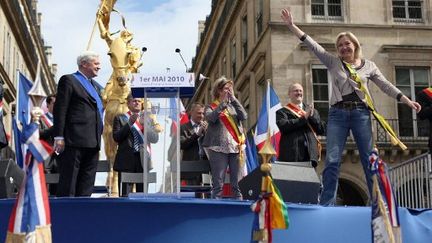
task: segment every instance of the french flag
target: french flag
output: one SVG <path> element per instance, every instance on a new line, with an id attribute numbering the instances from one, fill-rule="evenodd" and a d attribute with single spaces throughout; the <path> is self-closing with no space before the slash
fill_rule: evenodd
<path id="1" fill-rule="evenodd" d="M 16 201 L 10 217 L 6 242 L 18 242 L 13 240 L 21 239 L 19 242 L 51 242 L 51 224 L 50 211 L 44 171 L 43 162 L 50 154 L 53 150 L 49 145 L 44 142 L 39 140 L 39 132 L 37 123 L 30 123 L 24 130 L 22 134 L 23 142 L 29 145 L 24 164 L 25 176 Z"/>
<path id="2" fill-rule="evenodd" d="M 385 162 L 380 159 L 378 155 L 378 152 L 375 148 L 370 154 L 369 158 L 371 165 L 370 167 L 372 175 L 373 185 L 372 196 L 371 200 L 372 214 L 371 226 L 372 230 L 373 242 L 402 242 L 400 224 L 398 211 L 398 207 L 392 186 L 392 185 L 388 176 L 388 168 Z"/>
<path id="3" fill-rule="evenodd" d="M 180 126 L 189 122 L 189 118 L 186 112 L 185 108 L 183 104 L 180 99 L 180 103 L 179 112 L 177 112 L 177 98 L 170 98 L 169 101 L 170 105 L 170 109 L 169 118 L 172 120 L 170 134 L 171 137 L 175 136 L 177 133 L 178 126 L 177 121 L 179 118 Z"/>
<path id="4" fill-rule="evenodd" d="M 276 122 L 276 111 L 282 108 L 278 97 L 269 82 L 268 82 L 265 96 L 264 96 L 256 127 L 254 140 L 257 147 L 258 151 L 263 147 L 265 142 L 267 138 L 267 132 L 270 131 L 271 141 L 275 149 L 278 157 L 279 151 L 280 132 Z"/>

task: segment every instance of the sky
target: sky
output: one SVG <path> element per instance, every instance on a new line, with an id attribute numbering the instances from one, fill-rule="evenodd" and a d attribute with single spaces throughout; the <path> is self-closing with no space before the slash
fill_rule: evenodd
<path id="1" fill-rule="evenodd" d="M 187 65 L 191 69 L 191 61 L 195 53 L 198 37 L 198 20 L 205 20 L 211 9 L 211 0 L 117 0 L 115 7 L 125 18 L 127 27 L 134 35 L 132 42 L 134 46 L 148 48 L 142 59 L 144 63 L 139 72 L 150 73 L 165 73 L 168 67 L 173 72 L 185 72 L 185 67 L 179 55 L 174 50 L 179 47 Z M 58 64 L 57 81 L 61 75 L 76 72 L 76 57 L 85 50 L 89 41 L 95 21 L 99 0 L 38 0 L 38 12 L 42 13 L 42 35 L 47 46 L 52 46 L 53 57 L 52 62 Z M 105 41 L 100 38 L 99 31 L 96 26 L 91 43 L 91 50 L 95 51 L 101 55 L 101 70 L 96 80 L 104 86 L 112 71 L 107 54 L 108 47 Z M 116 13 L 111 13 L 110 32 L 115 32 L 122 29 L 120 16 Z"/>
<path id="2" fill-rule="evenodd" d="M 189 69 L 192 65 L 191 61 L 195 53 L 198 40 L 198 20 L 205 20 L 211 9 L 211 0 L 117 0 L 115 7 L 125 18 L 127 28 L 135 35 L 131 45 L 148 48 L 142 59 L 143 65 L 139 71 L 143 73 L 166 73 L 168 67 L 172 73 L 185 72 L 185 67 L 178 53 L 174 50 L 179 47 Z M 52 62 L 58 65 L 56 81 L 64 74 L 74 73 L 77 69 L 76 57 L 86 49 L 94 26 L 97 9 L 100 1 L 96 0 L 38 0 L 38 12 L 42 13 L 41 31 L 46 45 L 52 47 Z M 163 174 L 162 170 L 167 167 L 167 163 L 159 163 L 166 160 L 165 153 L 159 151 L 166 151 L 170 143 L 169 131 L 169 124 L 166 118 L 167 110 L 164 110 L 158 117 L 158 121 L 165 129 L 165 133 L 160 134 L 158 144 L 152 145 L 152 155 L 158 177 L 158 183 L 149 187 L 149 192 L 156 191 L 160 188 Z M 95 79 L 104 87 L 111 74 L 112 70 L 107 54 L 108 47 L 105 41 L 100 38 L 99 31 L 96 26 L 90 49 L 100 54 L 101 58 L 101 70 Z M 111 17 L 110 28 L 111 33 L 122 30 L 121 19 L 117 13 L 112 13 Z M 103 175 L 96 178 L 96 185 L 102 185 L 106 182 Z M 161 108 L 167 105 L 167 101 L 160 102 Z M 102 147 L 101 160 L 105 157 Z"/>

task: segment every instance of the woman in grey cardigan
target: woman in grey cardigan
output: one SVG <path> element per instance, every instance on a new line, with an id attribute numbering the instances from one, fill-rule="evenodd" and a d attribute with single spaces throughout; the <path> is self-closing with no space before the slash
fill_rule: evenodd
<path id="1" fill-rule="evenodd" d="M 211 104 L 206 106 L 205 111 L 205 116 L 208 123 L 208 128 L 202 143 L 210 163 L 211 169 L 213 187 L 211 194 L 211 198 L 221 198 L 225 174 L 227 167 L 229 166 L 230 181 L 233 197 L 241 200 L 242 196 L 238 184 L 241 165 L 244 165 L 243 157 L 243 153 L 245 141 L 245 136 L 240 122 L 247 119 L 247 113 L 243 107 L 234 95 L 233 90 L 233 81 L 222 77 L 217 80 L 213 86 L 212 93 L 214 100 Z"/>
<path id="2" fill-rule="evenodd" d="M 336 39 L 336 47 L 338 56 L 332 55 L 301 30 L 294 24 L 292 15 L 289 10 L 283 8 L 281 17 L 291 32 L 307 45 L 310 51 L 314 53 L 327 68 L 332 77 L 332 89 L 330 101 L 331 106 L 328 117 L 327 134 L 327 149 L 325 167 L 323 173 L 323 190 L 321 194 L 320 201 L 320 205 L 333 205 L 336 199 L 336 195 L 341 158 L 349 131 L 351 130 L 358 148 L 361 162 L 364 170 L 369 191 L 371 194 L 372 182 L 369 167 L 368 157 L 372 149 L 372 132 L 370 116 L 370 112 L 367 105 L 367 98 L 370 94 L 368 87 L 368 80 L 373 82 L 387 95 L 404 103 L 417 112 L 419 112 L 421 108 L 417 102 L 412 101 L 384 77 L 373 61 L 361 58 L 361 47 L 359 42 L 355 36 L 350 32 L 344 32 L 339 34 Z M 353 79 L 353 72 L 360 78 Z M 360 80 L 361 87 L 357 84 Z"/>

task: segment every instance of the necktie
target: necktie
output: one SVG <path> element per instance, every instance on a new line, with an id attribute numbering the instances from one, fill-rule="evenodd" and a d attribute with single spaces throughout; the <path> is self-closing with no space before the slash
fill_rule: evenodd
<path id="1" fill-rule="evenodd" d="M 199 126 L 199 124 L 195 123 L 194 125 L 193 123 L 193 128 L 195 132 L 198 132 Z"/>
<path id="2" fill-rule="evenodd" d="M 51 113 L 46 113 L 46 117 L 52 122 L 53 121 L 53 117 Z"/>
<path id="3" fill-rule="evenodd" d="M 134 152 L 139 152 L 140 146 L 140 136 L 138 132 L 134 129 L 132 129 L 133 139 L 133 144 Z"/>
<path id="4" fill-rule="evenodd" d="M 97 88 L 96 87 L 93 79 L 89 79 L 90 84 L 92 85 L 95 90 L 97 90 Z"/>

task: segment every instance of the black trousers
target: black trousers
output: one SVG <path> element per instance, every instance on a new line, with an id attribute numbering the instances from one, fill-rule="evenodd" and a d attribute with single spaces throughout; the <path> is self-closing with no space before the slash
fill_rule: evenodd
<path id="1" fill-rule="evenodd" d="M 59 172 L 59 182 L 57 186 L 57 197 L 91 196 L 93 191 L 99 156 L 99 148 L 81 148 L 66 146 L 64 151 L 57 157 L 57 161 Z"/>

